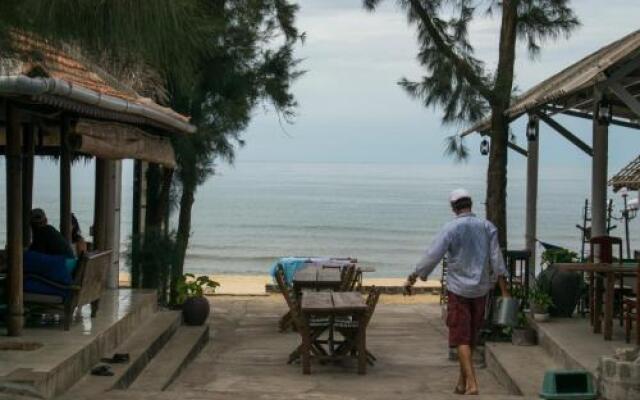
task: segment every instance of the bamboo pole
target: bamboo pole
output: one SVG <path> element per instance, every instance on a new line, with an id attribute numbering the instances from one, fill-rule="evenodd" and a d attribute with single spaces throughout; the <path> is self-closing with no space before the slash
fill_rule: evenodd
<path id="1" fill-rule="evenodd" d="M 24 322 L 23 297 L 23 260 L 22 255 L 23 251 L 22 200 L 22 162 L 21 158 L 22 130 L 18 110 L 8 102 L 6 108 L 7 130 L 6 180 L 7 210 L 7 238 L 6 242 L 8 269 L 8 336 L 21 336 Z"/>
<path id="2" fill-rule="evenodd" d="M 33 188 L 34 166 L 35 145 L 34 128 L 33 124 L 29 123 L 25 125 L 24 134 L 24 146 L 23 169 L 22 181 L 23 203 L 23 246 L 28 247 L 31 241 L 30 220 L 31 209 L 33 208 Z"/>
<path id="3" fill-rule="evenodd" d="M 69 141 L 70 122 L 68 116 L 63 116 L 61 125 L 60 146 L 60 232 L 70 245 L 72 243 L 71 232 L 71 212 L 72 208 L 71 199 L 71 151 Z"/>

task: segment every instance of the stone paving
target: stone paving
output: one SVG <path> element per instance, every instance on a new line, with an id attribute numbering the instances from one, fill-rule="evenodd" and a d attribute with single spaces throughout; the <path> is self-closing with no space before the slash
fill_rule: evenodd
<path id="1" fill-rule="evenodd" d="M 212 298 L 213 312 L 210 322 L 212 334 L 211 342 L 180 376 L 162 397 L 180 394 L 181 398 L 207 398 L 207 392 L 214 398 L 270 398 L 366 399 L 461 398 L 452 394 L 458 371 L 457 364 L 447 359 L 446 331 L 440 319 L 440 309 L 432 296 L 421 296 L 429 302 L 412 299 L 394 305 L 393 296 L 382 298 L 368 331 L 368 347 L 378 358 L 377 366 L 369 368 L 366 376 L 357 375 L 354 363 L 348 362 L 342 365 L 313 363 L 311 376 L 302 375 L 300 364 L 286 364 L 287 356 L 299 341 L 296 333 L 278 333 L 277 320 L 286 311 L 282 297 L 274 295 L 264 298 L 218 297 Z M 479 375 L 482 398 L 496 399 L 511 396 L 486 369 L 479 369 Z"/>

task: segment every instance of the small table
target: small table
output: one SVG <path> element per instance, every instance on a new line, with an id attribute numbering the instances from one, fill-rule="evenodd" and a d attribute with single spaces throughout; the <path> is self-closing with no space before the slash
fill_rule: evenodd
<path id="1" fill-rule="evenodd" d="M 304 289 L 316 291 L 321 290 L 339 290 L 342 284 L 341 268 L 325 268 L 314 266 L 309 266 L 298 270 L 294 274 L 293 283 L 293 287 L 296 298 L 299 300 Z M 292 324 L 290 311 L 288 312 L 279 319 L 279 328 L 281 332 L 287 331 Z"/>
<path id="2" fill-rule="evenodd" d="M 340 268 L 307 267 L 296 271 L 293 280 L 294 289 L 297 295 L 301 293 L 303 289 L 310 289 L 315 291 L 322 290 L 338 290 L 342 283 L 342 278 Z"/>
<path id="3" fill-rule="evenodd" d="M 311 315 L 316 316 L 327 316 L 332 320 L 338 316 L 351 316 L 356 320 L 360 320 L 365 314 L 367 310 L 367 305 L 362 295 L 357 292 L 306 292 L 302 294 L 301 307 L 301 311 L 308 321 Z M 366 374 L 367 355 L 366 348 L 366 327 L 359 323 L 357 337 L 358 369 L 358 374 Z M 303 336 L 302 355 L 303 374 L 310 374 L 310 356 L 311 338 Z"/>
<path id="4" fill-rule="evenodd" d="M 553 265 L 561 271 L 576 271 L 589 273 L 592 288 L 594 300 L 591 312 L 593 320 L 593 325 L 594 333 L 600 333 L 601 328 L 600 313 L 602 305 L 601 291 L 593 288 L 596 283 L 595 274 L 601 274 L 605 276 L 604 315 L 604 340 L 612 340 L 613 322 L 613 314 L 615 282 L 617 277 L 632 276 L 636 276 L 636 309 L 640 311 L 640 265 L 630 266 L 624 266 L 617 264 L 600 263 L 596 264 L 568 263 L 558 263 Z M 640 346 L 640 313 L 636 313 L 636 343 Z"/>

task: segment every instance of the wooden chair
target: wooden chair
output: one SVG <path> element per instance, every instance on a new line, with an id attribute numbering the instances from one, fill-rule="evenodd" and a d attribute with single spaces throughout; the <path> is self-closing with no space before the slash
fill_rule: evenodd
<path id="1" fill-rule="evenodd" d="M 366 298 L 367 310 L 359 320 L 353 320 L 352 318 L 344 319 L 337 319 L 334 323 L 334 327 L 345 339 L 338 347 L 336 353 L 345 355 L 350 353 L 352 356 L 356 356 L 357 333 L 361 325 L 366 329 L 375 311 L 381 292 L 374 285 Z M 367 362 L 372 366 L 376 360 L 375 356 L 366 349 L 367 357 Z"/>
<path id="2" fill-rule="evenodd" d="M 69 295 L 65 297 L 58 295 L 24 292 L 24 301 L 25 305 L 34 305 L 49 309 L 62 309 L 64 314 L 64 322 L 63 326 L 65 331 L 69 330 L 75 309 L 91 303 L 91 318 L 95 317 L 98 311 L 100 299 L 104 291 L 107 271 L 109 267 L 111 250 L 99 252 L 87 253 L 80 256 L 74 275 L 73 283 L 69 285 L 63 285 L 35 274 L 29 274 L 24 277 L 40 281 L 58 289 L 69 291 Z"/>
<path id="3" fill-rule="evenodd" d="M 358 280 L 358 276 L 357 269 L 355 264 L 351 264 L 346 266 L 342 269 L 341 278 L 341 284 L 339 290 L 344 292 L 349 291 L 353 291 L 357 284 Z"/>
<path id="4" fill-rule="evenodd" d="M 636 297 L 625 297 L 623 300 L 623 311 L 625 323 L 625 339 L 626 343 L 630 343 L 631 337 L 632 325 L 636 318 L 636 313 L 640 310 L 636 310 Z M 640 327 L 636 326 L 636 329 L 640 329 Z"/>
<path id="5" fill-rule="evenodd" d="M 317 341 L 322 334 L 329 326 L 329 321 L 324 322 L 318 321 L 308 321 L 300 311 L 300 307 L 293 292 L 286 283 L 284 269 L 279 265 L 276 270 L 276 282 L 281 291 L 289 308 L 289 317 L 296 330 L 301 335 L 302 343 L 289 355 L 288 364 L 300 358 L 304 348 L 308 346 L 312 354 L 319 357 L 326 356 L 326 352 Z M 308 373 L 308 366 L 303 365 L 303 372 Z"/>

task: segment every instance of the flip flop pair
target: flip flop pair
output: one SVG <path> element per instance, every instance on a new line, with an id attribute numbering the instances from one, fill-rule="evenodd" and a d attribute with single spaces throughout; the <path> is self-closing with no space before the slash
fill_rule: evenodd
<path id="1" fill-rule="evenodd" d="M 130 358 L 128 353 L 116 353 L 110 358 L 102 358 L 101 361 L 107 363 L 112 364 L 116 364 L 125 363 L 129 362 Z"/>
<path id="2" fill-rule="evenodd" d="M 113 376 L 114 372 L 112 371 L 110 366 L 106 365 L 98 365 L 91 370 L 91 374 L 97 376 Z"/>

